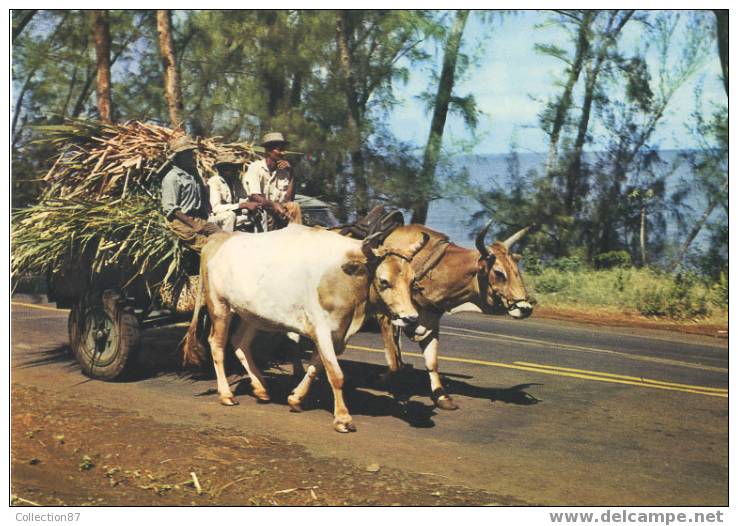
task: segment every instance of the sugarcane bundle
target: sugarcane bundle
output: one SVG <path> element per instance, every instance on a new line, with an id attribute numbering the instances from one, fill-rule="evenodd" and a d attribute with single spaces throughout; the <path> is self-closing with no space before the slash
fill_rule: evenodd
<path id="1" fill-rule="evenodd" d="M 48 185 L 43 197 L 88 198 L 112 198 L 125 196 L 130 193 L 157 186 L 169 159 L 168 141 L 184 132 L 174 130 L 154 124 L 132 121 L 122 124 L 106 124 L 98 122 L 75 120 L 62 125 L 37 127 L 44 136 L 43 141 L 50 143 L 60 149 L 60 154 L 44 178 Z M 257 159 L 260 148 L 246 143 L 227 143 L 218 137 L 198 139 L 198 160 L 202 175 L 212 174 L 215 157 L 222 153 L 234 153 L 247 162 Z"/>
<path id="2" fill-rule="evenodd" d="M 69 259 L 85 254 L 90 255 L 91 273 L 98 273 L 108 267 L 117 265 L 124 257 L 136 268 L 135 273 L 124 278 L 130 280 L 138 276 L 157 274 L 164 276 L 164 281 L 178 278 L 182 271 L 182 252 L 177 238 L 168 227 L 156 199 L 146 195 L 132 195 L 125 199 L 110 201 L 94 201 L 66 198 L 50 198 L 30 207 L 14 211 L 12 215 L 11 242 L 11 278 L 21 273 L 44 275 L 61 271 Z"/>
<path id="3" fill-rule="evenodd" d="M 160 208 L 160 183 L 169 162 L 169 141 L 181 133 L 158 125 L 134 121 L 117 125 L 90 121 L 74 120 L 62 125 L 39 127 L 45 141 L 56 147 L 60 153 L 45 177 L 47 187 L 36 205 L 13 212 L 11 231 L 11 278 L 23 275 L 64 275 L 65 264 L 84 258 L 92 275 L 116 267 L 125 269 L 125 280 L 130 281 L 142 276 L 156 276 L 158 281 L 145 285 L 177 287 L 186 278 L 183 261 L 188 250 L 170 230 Z M 213 171 L 214 158 L 221 153 L 233 153 L 247 161 L 256 159 L 261 149 L 246 143 L 227 143 L 216 137 L 198 140 L 198 159 L 201 174 L 206 176 Z"/>

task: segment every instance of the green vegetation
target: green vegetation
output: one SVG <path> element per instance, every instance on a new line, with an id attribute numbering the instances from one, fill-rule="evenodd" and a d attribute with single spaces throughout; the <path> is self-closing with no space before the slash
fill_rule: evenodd
<path id="1" fill-rule="evenodd" d="M 604 304 L 635 309 L 648 315 L 678 317 L 702 316 L 713 307 L 712 294 L 701 289 L 722 290 L 721 280 L 728 275 L 728 99 L 707 108 L 699 82 L 694 92 L 695 108 L 687 125 L 696 147 L 669 162 L 658 142 L 658 132 L 690 78 L 698 77 L 707 61 L 719 57 L 726 87 L 729 78 L 721 28 L 727 31 L 724 11 L 559 10 L 549 14 L 551 24 L 568 28 L 571 41 L 564 46 L 541 43 L 534 45 L 537 52 L 560 61 L 558 92 L 545 103 L 539 114 L 540 129 L 549 137 L 546 165 L 523 172 L 514 141 L 507 162 L 509 183 L 486 185 L 477 194 L 481 207 L 471 222 L 478 227 L 491 217 L 495 220 L 497 237 L 531 223 L 540 226 L 523 240 L 524 248 L 548 263 L 549 271 L 540 274 L 539 292 L 567 296 L 568 282 L 573 282 L 572 293 L 587 285 L 559 273 L 580 270 L 584 281 L 597 278 L 591 297 L 610 296 L 607 274 L 592 273 L 588 267 L 602 270 L 638 266 L 642 271 L 616 271 L 616 275 L 642 275 L 639 298 L 608 300 Z M 648 43 L 638 49 L 620 45 L 623 36 L 634 26 L 642 26 Z M 674 175 L 680 166 L 690 168 L 681 181 Z M 532 272 L 542 271 L 538 263 L 527 267 Z M 699 272 L 701 278 L 685 277 L 687 272 Z M 673 277 L 663 276 L 657 271 L 668 271 Z"/>
<path id="2" fill-rule="evenodd" d="M 89 207 L 94 221 L 110 220 L 103 231 L 128 251 L 136 240 L 126 218 L 136 216 L 129 202 L 108 215 L 89 194 L 127 198 L 136 193 L 141 218 L 151 204 L 133 188 L 134 183 L 155 187 L 156 167 L 161 165 L 162 141 L 125 142 L 112 137 L 101 151 L 94 143 L 117 123 L 135 120 L 155 136 L 160 122 L 212 141 L 202 147 L 204 169 L 214 148 L 253 142 L 265 131 L 280 130 L 290 136 L 292 149 L 305 154 L 292 159 L 299 192 L 335 203 L 338 218 L 345 221 L 377 204 L 402 208 L 423 224 L 433 199 L 467 194 L 481 203 L 470 230 L 494 218 L 497 238 L 533 223 L 539 226 L 521 242 L 527 273 L 542 303 L 597 305 L 671 318 L 690 318 L 725 313 L 728 299 L 728 19 L 726 10 L 558 10 L 541 12 L 541 27 L 555 30 L 536 33 L 533 49 L 560 62 L 554 91 L 547 100 L 537 100 L 539 127 L 547 139 L 546 166 L 523 173 L 513 138 L 504 185 L 491 176 L 480 188 L 469 182 L 463 164 L 443 139 L 447 119 L 457 119 L 474 138 L 479 120 L 489 118 L 474 96 L 477 88 L 464 82 L 486 52 L 500 59 L 506 55 L 505 41 L 488 50 L 486 35 L 464 29 L 484 24 L 485 32 L 496 30 L 495 20 L 515 21 L 515 15 L 499 11 L 409 10 L 12 10 L 12 207 L 19 210 L 13 220 L 46 227 L 38 235 L 13 228 L 13 274 L 21 267 L 54 270 L 64 250 L 53 234 L 64 231 L 82 240 L 91 233 L 78 224 L 79 206 Z M 695 146 L 672 163 L 661 157 L 664 125 L 691 79 L 700 79 L 710 58 L 720 60 L 726 100 L 709 104 L 698 81 L 693 92 L 696 104 L 688 125 Z M 419 70 L 429 71 L 428 81 L 412 94 L 427 104 L 429 128 L 425 147 L 403 143 L 387 125 L 398 106 L 397 88 Z M 85 196 L 85 203 L 49 204 L 54 223 L 29 220 L 27 214 L 45 211 L 44 198 L 76 197 Z M 88 238 L 86 247 L 106 259 L 109 244 L 94 245 Z M 673 180 L 679 162 L 690 169 L 682 182 Z M 56 130 L 56 140 L 38 141 L 41 134 Z M 157 237 L 161 254 L 167 238 Z M 627 44 L 637 35 L 641 44 Z"/>
<path id="3" fill-rule="evenodd" d="M 728 285 L 727 277 L 723 274 L 720 282 L 712 284 L 693 273 L 679 273 L 674 276 L 646 268 L 621 267 L 597 270 L 576 264 L 575 258 L 567 258 L 555 261 L 545 269 L 526 267 L 524 278 L 529 291 L 536 299 L 539 305 L 547 307 L 563 307 L 635 313 L 646 316 L 678 320 L 709 319 L 716 321 L 727 321 Z"/>

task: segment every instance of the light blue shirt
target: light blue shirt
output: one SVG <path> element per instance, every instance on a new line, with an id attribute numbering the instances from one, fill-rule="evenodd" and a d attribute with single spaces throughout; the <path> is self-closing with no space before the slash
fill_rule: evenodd
<path id="1" fill-rule="evenodd" d="M 162 180 L 161 202 L 162 210 L 167 218 L 171 220 L 175 211 L 180 210 L 186 215 L 205 219 L 208 215 L 207 211 L 206 192 L 204 185 L 199 178 L 175 166 L 169 170 Z"/>

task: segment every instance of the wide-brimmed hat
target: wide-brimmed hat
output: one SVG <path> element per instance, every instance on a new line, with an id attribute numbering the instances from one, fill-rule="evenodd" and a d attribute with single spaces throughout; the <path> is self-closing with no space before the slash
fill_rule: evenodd
<path id="1" fill-rule="evenodd" d="M 244 162 L 244 160 L 239 158 L 238 156 L 232 153 L 219 153 L 215 159 L 214 166 L 217 167 L 221 165 L 242 165 Z"/>
<path id="2" fill-rule="evenodd" d="M 284 136 L 281 132 L 269 132 L 262 137 L 261 146 L 265 147 L 270 144 L 280 143 L 286 146 L 288 143 Z"/>
<path id="3" fill-rule="evenodd" d="M 168 145 L 172 156 L 183 151 L 194 150 L 198 148 L 197 144 L 191 137 L 187 135 L 183 135 L 170 140 Z"/>

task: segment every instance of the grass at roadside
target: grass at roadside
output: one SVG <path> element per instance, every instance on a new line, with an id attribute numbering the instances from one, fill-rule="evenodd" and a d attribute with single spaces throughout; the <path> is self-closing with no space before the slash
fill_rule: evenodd
<path id="1" fill-rule="evenodd" d="M 615 312 L 625 312 L 649 317 L 673 320 L 697 320 L 715 323 L 727 323 L 727 303 L 728 285 L 727 277 L 714 284 L 707 284 L 691 274 L 668 275 L 648 269 L 620 268 L 603 270 L 546 268 L 537 273 L 525 273 L 526 284 L 539 305 L 547 307 L 564 307 Z"/>

